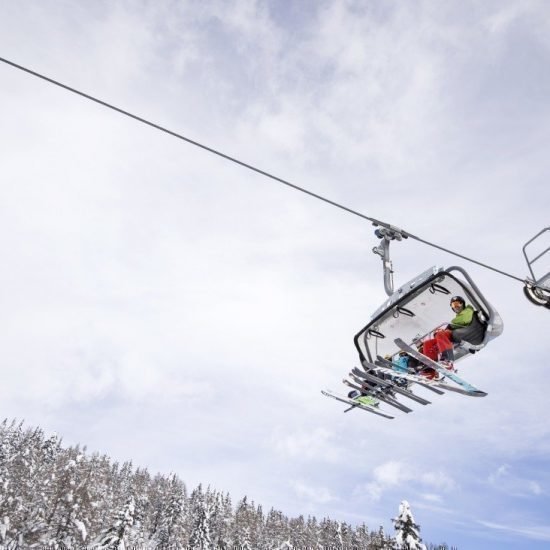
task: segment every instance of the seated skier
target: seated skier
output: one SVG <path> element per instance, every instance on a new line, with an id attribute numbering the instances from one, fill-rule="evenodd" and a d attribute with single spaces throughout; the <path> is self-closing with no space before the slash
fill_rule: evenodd
<path id="1" fill-rule="evenodd" d="M 480 321 L 474 309 L 471 305 L 466 305 L 465 300 L 460 296 L 455 296 L 451 298 L 450 304 L 455 316 L 447 327 L 451 342 L 456 344 L 460 343 L 464 340 L 474 345 L 482 344 L 486 327 Z"/>
<path id="2" fill-rule="evenodd" d="M 453 344 L 450 338 L 450 332 L 447 330 L 435 330 L 433 338 L 429 338 L 422 341 L 422 353 L 433 360 L 441 363 L 451 368 L 454 360 L 453 348 Z"/>
<path id="3" fill-rule="evenodd" d="M 466 305 L 465 300 L 460 296 L 453 296 L 450 302 L 451 307 L 456 314 L 449 325 L 444 329 L 435 330 L 432 338 L 421 340 L 417 337 L 417 345 L 419 351 L 431 359 L 437 361 L 449 370 L 454 371 L 454 345 L 460 343 L 464 340 L 474 345 L 481 344 L 483 340 L 485 329 L 484 325 L 480 322 L 474 309 L 471 305 Z M 428 370 L 429 375 L 433 374 Z"/>
<path id="4" fill-rule="evenodd" d="M 386 359 L 390 360 L 393 364 L 398 372 L 407 373 L 409 366 L 409 357 L 407 353 L 403 351 L 401 351 L 393 357 L 390 355 L 386 356 Z"/>
<path id="5" fill-rule="evenodd" d="M 454 371 L 454 362 L 453 345 L 449 338 L 448 330 L 435 330 L 433 338 L 422 339 L 419 334 L 413 341 L 416 345 L 418 349 L 422 354 L 431 359 L 438 362 L 450 371 Z M 435 379 L 439 378 L 437 371 L 429 367 L 422 365 L 419 374 L 431 379 Z"/>

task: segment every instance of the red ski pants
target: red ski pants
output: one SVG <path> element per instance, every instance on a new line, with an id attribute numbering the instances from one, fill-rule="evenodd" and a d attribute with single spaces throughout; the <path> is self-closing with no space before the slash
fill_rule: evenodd
<path id="1" fill-rule="evenodd" d="M 439 358 L 439 354 L 447 350 L 453 349 L 453 345 L 450 339 L 450 331 L 446 330 L 442 330 L 434 332 L 434 338 L 423 341 L 422 353 L 436 362 Z"/>

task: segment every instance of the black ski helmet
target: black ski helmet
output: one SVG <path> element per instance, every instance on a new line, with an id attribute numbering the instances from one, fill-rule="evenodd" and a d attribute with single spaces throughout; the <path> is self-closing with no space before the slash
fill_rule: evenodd
<path id="1" fill-rule="evenodd" d="M 450 301 L 450 305 L 451 304 L 454 302 L 460 302 L 464 308 L 465 304 L 465 300 L 460 296 L 453 296 Z"/>
<path id="2" fill-rule="evenodd" d="M 356 390 L 353 390 L 348 393 L 348 398 L 353 399 L 358 397 L 362 394 L 360 392 Z"/>

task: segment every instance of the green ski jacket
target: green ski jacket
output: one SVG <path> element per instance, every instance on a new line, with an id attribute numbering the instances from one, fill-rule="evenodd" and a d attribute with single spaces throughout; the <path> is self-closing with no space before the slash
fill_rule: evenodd
<path id="1" fill-rule="evenodd" d="M 459 327 L 468 326 L 472 323 L 474 313 L 474 309 L 471 305 L 467 305 L 460 313 L 459 312 L 451 322 L 451 325 Z"/>

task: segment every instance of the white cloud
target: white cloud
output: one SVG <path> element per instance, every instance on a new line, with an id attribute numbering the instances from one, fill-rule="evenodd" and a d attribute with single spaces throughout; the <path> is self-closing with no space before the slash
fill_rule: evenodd
<path id="1" fill-rule="evenodd" d="M 519 526 L 507 524 L 501 524 L 489 521 L 479 520 L 476 522 L 486 527 L 495 530 L 504 532 L 515 535 L 519 535 L 528 539 L 537 540 L 550 541 L 550 525 L 543 525 Z"/>
<path id="2" fill-rule="evenodd" d="M 386 491 L 393 488 L 406 486 L 415 487 L 436 489 L 445 493 L 450 493 L 458 488 L 456 482 L 447 474 L 441 470 L 431 471 L 425 471 L 425 468 L 413 465 L 400 461 L 389 461 L 374 468 L 373 473 L 373 480 L 365 484 L 355 491 L 358 495 L 364 490 L 371 500 L 376 501 L 380 499 Z M 442 499 L 439 495 L 432 495 L 430 499 Z"/>
<path id="3" fill-rule="evenodd" d="M 287 429 L 279 428 L 275 430 L 271 437 L 270 442 L 274 449 L 283 457 L 287 459 L 295 459 L 311 461 L 330 462 L 336 462 L 341 455 L 340 449 L 335 441 L 334 434 L 330 431 L 324 428 L 319 427 L 309 431 L 290 431 Z"/>
<path id="4" fill-rule="evenodd" d="M 544 494 L 543 488 L 539 482 L 514 473 L 513 468 L 506 464 L 500 466 L 493 472 L 489 475 L 488 480 L 489 484 L 499 491 L 510 495 L 523 497 L 534 496 L 536 497 Z"/>
<path id="5" fill-rule="evenodd" d="M 505 4 L 494 12 L 487 16 L 484 25 L 491 33 L 506 33 L 512 25 L 521 17 L 528 14 L 533 15 L 537 12 L 536 7 L 540 7 L 540 4 L 536 1 L 526 0 L 525 2 L 519 3 L 514 2 Z"/>
<path id="6" fill-rule="evenodd" d="M 451 492 L 457 488 L 457 485 L 453 478 L 443 472 L 439 471 L 429 471 L 421 474 L 420 478 L 423 484 L 441 490 L 445 492 Z"/>
<path id="7" fill-rule="evenodd" d="M 375 468 L 373 474 L 375 481 L 383 485 L 391 486 L 396 485 L 407 479 L 411 479 L 411 475 L 410 468 L 405 463 L 396 461 L 390 461 Z"/>
<path id="8" fill-rule="evenodd" d="M 296 480 L 291 482 L 291 486 L 297 496 L 301 499 L 313 502 L 313 503 L 324 504 L 336 500 L 335 498 L 327 488 L 323 487 L 315 487 L 307 484 L 301 481 Z"/>
<path id="9" fill-rule="evenodd" d="M 442 502 L 443 500 L 441 496 L 436 494 L 430 493 L 425 493 L 427 494 L 422 494 L 421 496 L 425 501 L 438 504 Z"/>

